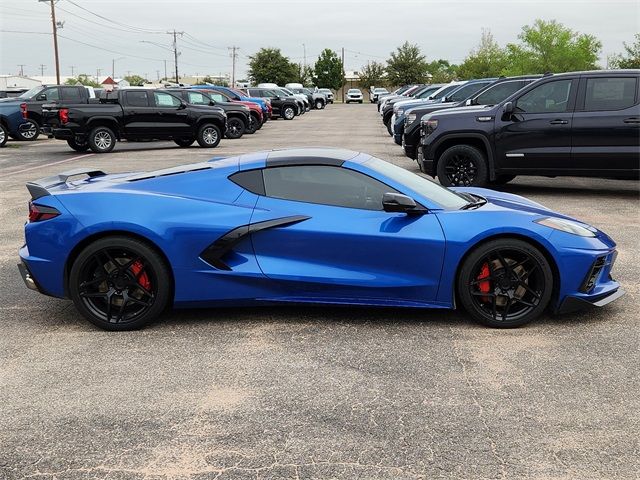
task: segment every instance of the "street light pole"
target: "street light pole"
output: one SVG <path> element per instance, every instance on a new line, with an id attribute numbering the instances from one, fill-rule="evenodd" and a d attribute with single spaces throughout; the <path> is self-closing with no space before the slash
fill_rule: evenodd
<path id="1" fill-rule="evenodd" d="M 57 31 L 57 26 L 56 22 L 55 11 L 54 0 L 37 0 L 43 2 L 48 2 L 50 3 L 52 23 L 53 32 L 54 50 L 55 61 L 56 73 L 56 80 L 57 84 L 60 84 L 60 79 L 59 56 L 58 50 Z"/>

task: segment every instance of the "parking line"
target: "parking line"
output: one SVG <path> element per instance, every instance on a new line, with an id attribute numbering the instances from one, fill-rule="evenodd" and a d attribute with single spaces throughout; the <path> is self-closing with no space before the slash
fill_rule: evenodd
<path id="1" fill-rule="evenodd" d="M 50 166 L 69 162 L 81 159 L 87 157 L 95 155 L 95 153 L 88 153 L 90 154 L 85 154 L 62 160 L 44 165 L 36 166 L 4 174 L 0 174 L 0 178 L 3 178 L 18 174 L 27 172 L 29 171 L 42 169 Z"/>

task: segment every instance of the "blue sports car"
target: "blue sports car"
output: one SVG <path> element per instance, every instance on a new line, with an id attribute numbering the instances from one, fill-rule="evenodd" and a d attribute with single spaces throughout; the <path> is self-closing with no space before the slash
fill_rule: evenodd
<path id="1" fill-rule="evenodd" d="M 88 168 L 72 171 L 26 184 L 32 197 L 19 268 L 27 286 L 47 295 L 72 299 L 79 311 L 97 326 L 111 330 L 129 330 L 150 324 L 165 308 L 265 304 L 321 304 L 451 309 L 461 304 L 475 320 L 492 327 L 516 327 L 533 320 L 547 308 L 556 313 L 591 305 L 602 306 L 624 294 L 610 274 L 616 256 L 615 243 L 601 231 L 516 195 L 475 188 L 447 188 L 367 154 L 333 148 L 303 148 L 254 153 L 151 172 L 110 174 Z"/>

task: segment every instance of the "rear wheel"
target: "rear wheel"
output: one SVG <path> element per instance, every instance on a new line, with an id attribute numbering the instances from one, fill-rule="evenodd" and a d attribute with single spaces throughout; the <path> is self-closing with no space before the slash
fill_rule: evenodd
<path id="1" fill-rule="evenodd" d="M 149 324 L 165 309 L 169 302 L 171 289 L 171 277 L 169 269 L 161 256 L 144 242 L 127 237 L 119 236 L 100 239 L 86 247 L 78 256 L 71 267 L 69 278 L 69 291 L 76 308 L 94 325 L 107 330 L 131 330 L 140 328 Z"/>
<path id="2" fill-rule="evenodd" d="M 225 132 L 226 138 L 233 139 L 237 139 L 242 137 L 246 130 L 245 123 L 242 119 L 236 117 L 232 117 L 227 120 L 227 128 Z"/>
<path id="3" fill-rule="evenodd" d="M 69 147 L 78 152 L 84 152 L 88 150 L 89 149 L 89 145 L 87 140 L 82 141 L 78 141 L 75 139 L 71 139 L 67 140 Z"/>
<path id="4" fill-rule="evenodd" d="M 28 141 L 33 141 L 37 139 L 40 132 L 40 128 L 38 123 L 30 119 L 26 121 L 26 126 L 18 130 L 17 136 L 19 140 Z"/>
<path id="5" fill-rule="evenodd" d="M 107 153 L 112 151 L 115 146 L 116 140 L 114 132 L 110 128 L 103 126 L 93 128 L 89 134 L 88 141 L 90 149 L 95 153 Z"/>
<path id="6" fill-rule="evenodd" d="M 487 166 L 485 158 L 482 152 L 476 148 L 468 145 L 455 145 L 444 151 L 437 161 L 437 173 L 439 182 L 445 187 L 454 186 L 482 186 L 486 185 L 488 178 Z"/>
<path id="7" fill-rule="evenodd" d="M 201 147 L 206 148 L 212 148 L 216 147 L 219 143 L 221 139 L 221 134 L 220 130 L 216 125 L 212 124 L 204 124 L 199 128 L 196 140 Z"/>
<path id="8" fill-rule="evenodd" d="M 192 145 L 195 141 L 195 139 L 193 138 L 191 139 L 174 139 L 174 142 L 179 146 L 183 148 L 186 148 Z"/>
<path id="9" fill-rule="evenodd" d="M 296 113 L 294 107 L 289 105 L 288 105 L 283 108 L 281 117 L 286 120 L 291 120 L 295 117 Z"/>
<path id="10" fill-rule="evenodd" d="M 253 114 L 250 114 L 249 119 L 249 123 L 246 128 L 246 133 L 248 134 L 252 134 L 256 132 L 258 130 L 260 122 L 259 118 Z"/>
<path id="11" fill-rule="evenodd" d="M 0 148 L 4 147 L 6 145 L 8 138 L 8 131 L 4 125 L 0 124 Z"/>
<path id="12" fill-rule="evenodd" d="M 488 326 L 502 328 L 517 327 L 526 324 L 538 317 L 548 305 L 553 291 L 553 274 L 548 261 L 541 251 L 529 243 L 515 239 L 500 239 L 490 241 L 473 251 L 464 261 L 457 280 L 457 291 L 462 304 L 470 315 L 478 322 Z"/>

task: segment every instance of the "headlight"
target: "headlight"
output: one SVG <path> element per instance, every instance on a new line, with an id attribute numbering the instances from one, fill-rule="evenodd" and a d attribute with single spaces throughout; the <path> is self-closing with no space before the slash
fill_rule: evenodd
<path id="1" fill-rule="evenodd" d="M 399 109 L 395 112 L 396 116 L 397 117 L 403 114 L 404 113 L 404 109 L 401 108 Z"/>
<path id="2" fill-rule="evenodd" d="M 584 237 L 594 237 L 596 236 L 592 228 L 580 223 L 565 219 L 554 217 L 548 217 L 536 220 L 535 221 L 536 223 L 558 230 L 568 233 Z"/>
<path id="3" fill-rule="evenodd" d="M 416 120 L 417 116 L 415 113 L 410 113 L 406 116 L 405 120 L 405 124 L 408 125 L 412 123 Z"/>
<path id="4" fill-rule="evenodd" d="M 422 124 L 425 127 L 427 135 L 431 134 L 438 126 L 438 120 L 432 119 L 428 119 L 430 120 L 423 121 Z"/>

